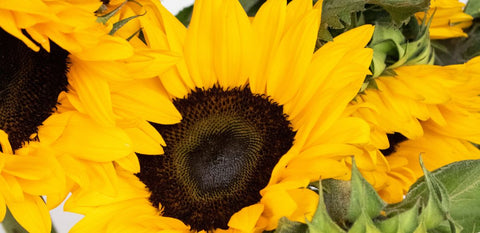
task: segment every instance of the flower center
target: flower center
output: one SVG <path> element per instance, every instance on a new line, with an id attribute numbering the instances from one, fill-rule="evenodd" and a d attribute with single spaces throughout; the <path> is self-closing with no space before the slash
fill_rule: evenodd
<path id="1" fill-rule="evenodd" d="M 274 167 L 278 161 L 292 146 L 295 134 L 281 106 L 264 96 L 252 94 L 249 88 L 224 90 L 218 86 L 207 90 L 197 89 L 185 98 L 172 101 L 184 118 L 180 123 L 173 125 L 161 125 L 153 124 L 166 141 L 165 154 L 156 156 L 138 155 L 142 171 L 137 175 L 151 192 L 150 200 L 153 206 L 161 208 L 164 216 L 177 218 L 191 226 L 193 231 L 210 230 L 219 228 L 226 229 L 230 217 L 244 207 L 257 203 L 261 198 L 259 191 L 267 185 Z"/>
<path id="2" fill-rule="evenodd" d="M 396 151 L 398 144 L 407 140 L 409 139 L 407 138 L 400 133 L 396 132 L 393 134 L 387 134 L 388 139 L 390 144 L 389 148 L 382 150 L 380 150 L 384 156 L 388 156 L 392 154 Z"/>
<path id="3" fill-rule="evenodd" d="M 9 140 L 14 150 L 20 148 L 24 142 L 29 141 L 31 135 L 37 132 L 37 128 L 53 111 L 57 103 L 57 99 L 60 92 L 66 89 L 68 83 L 66 75 L 67 71 L 67 60 L 68 52 L 62 49 L 52 42 L 50 53 L 42 49 L 38 52 L 33 51 L 22 42 L 2 29 L 0 29 L 0 120 L 0 129 L 4 130 L 9 136 Z"/>

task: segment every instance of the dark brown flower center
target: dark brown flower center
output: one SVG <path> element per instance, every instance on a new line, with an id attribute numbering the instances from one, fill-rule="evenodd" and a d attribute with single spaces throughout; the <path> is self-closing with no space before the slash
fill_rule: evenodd
<path id="1" fill-rule="evenodd" d="M 20 148 L 26 142 L 30 140 L 30 136 L 37 132 L 37 128 L 53 111 L 57 103 L 57 99 L 60 92 L 66 89 L 68 83 L 66 75 L 67 71 L 67 52 L 52 42 L 50 53 L 42 49 L 38 52 L 36 52 L 27 47 L 24 43 L 0 28 L 0 121 L 0 129 L 4 130 L 9 136 L 9 140 L 14 150 Z"/>
<path id="2" fill-rule="evenodd" d="M 197 89 L 185 98 L 174 100 L 174 104 L 183 116 L 181 123 L 173 125 L 154 125 L 166 141 L 165 154 L 156 156 L 138 155 L 142 171 L 137 175 L 151 192 L 150 200 L 153 206 L 162 208 L 164 216 L 174 217 L 191 226 L 192 230 L 210 230 L 219 228 L 226 229 L 230 217 L 244 207 L 257 203 L 261 198 L 259 191 L 267 185 L 274 167 L 278 161 L 292 146 L 295 134 L 281 106 L 264 96 L 252 94 L 249 88 L 237 88 L 225 91 L 217 86 L 207 90 Z"/>
<path id="3" fill-rule="evenodd" d="M 390 144 L 389 148 L 382 150 L 380 150 L 384 156 L 388 156 L 392 154 L 396 151 L 398 144 L 407 140 L 409 139 L 407 138 L 400 133 L 396 132 L 393 134 L 387 134 L 388 139 Z"/>

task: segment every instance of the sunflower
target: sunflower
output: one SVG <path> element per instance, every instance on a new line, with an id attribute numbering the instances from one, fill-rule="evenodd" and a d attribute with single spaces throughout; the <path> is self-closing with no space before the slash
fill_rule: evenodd
<path id="1" fill-rule="evenodd" d="M 127 169 L 138 171 L 138 162 L 133 148 L 143 148 L 142 153 L 161 153 L 162 138 L 146 121 L 161 123 L 176 123 L 181 118 L 169 100 L 161 94 L 159 88 L 153 88 L 159 81 L 154 77 L 174 64 L 177 58 L 163 51 L 150 49 L 146 46 L 139 48 L 132 46 L 127 39 L 116 35 L 112 35 L 113 25 L 98 23 L 95 12 L 104 3 L 100 1 L 50 1 L 36 0 L 28 3 L 9 1 L 1 4 L 0 9 L 1 18 L 0 23 L 1 67 L 0 96 L 0 129 L 8 135 L 8 144 L 12 152 L 8 153 L 2 148 L 5 153 L 12 154 L 31 152 L 33 157 L 46 156 L 41 153 L 47 153 L 51 156 L 60 163 L 67 178 L 67 183 L 62 185 L 46 186 L 52 189 L 45 189 L 40 184 L 44 181 L 34 176 L 31 181 L 17 183 L 25 186 L 29 193 L 48 196 L 48 207 L 51 208 L 60 203 L 72 188 L 87 187 L 103 188 L 106 192 L 115 193 L 115 174 L 113 161 Z M 31 231 L 46 231 L 49 222 L 47 208 L 39 209 L 41 204 L 36 197 L 36 203 L 26 199 L 23 211 L 44 210 L 43 217 L 35 219 L 44 222 L 41 227 L 32 227 L 33 220 L 27 215 L 13 213 L 19 222 Z M 170 107 L 170 111 L 163 115 L 151 112 L 160 108 L 165 109 Z M 42 150 L 27 149 L 30 143 L 37 144 L 38 141 Z M 149 105 L 148 98 L 156 98 L 156 102 Z M 46 161 L 38 166 L 50 169 Z M 138 117 L 133 111 L 141 113 L 143 118 Z M 26 209 L 27 203 L 36 204 Z M 31 188 L 35 186 L 38 190 L 33 192 Z M 142 102 L 141 107 L 136 107 L 138 102 Z M 45 171 L 38 176 L 44 177 Z M 25 169 L 32 169 L 26 165 Z M 60 176 L 59 180 L 66 180 Z M 15 186 L 20 189 L 24 186 Z"/>
<path id="2" fill-rule="evenodd" d="M 458 37 L 467 37 L 467 34 L 463 32 L 463 28 L 468 28 L 472 23 L 473 17 L 463 12 L 465 4 L 457 0 L 431 0 L 429 9 L 426 13 L 422 12 L 419 12 L 415 14 L 418 21 L 421 22 L 426 19 L 428 20 L 433 16 L 430 26 L 429 31 L 431 39 L 444 39 Z"/>
<path id="3" fill-rule="evenodd" d="M 59 93 L 67 89 L 68 80 L 67 76 L 69 51 L 65 50 L 82 51 L 89 46 L 93 46 L 96 42 L 89 39 L 92 35 L 84 32 L 92 18 L 76 22 L 80 18 L 84 18 L 86 9 L 92 7 L 92 1 L 83 3 L 74 8 L 69 2 L 59 1 L 35 1 L 23 2 L 7 1 L 1 3 L 0 10 L 1 17 L 0 24 L 0 57 L 2 61 L 0 65 L 1 74 L 0 89 L 0 107 L 1 157 L 2 163 L 1 173 L 2 187 L 1 220 L 5 215 L 5 205 L 9 208 L 13 215 L 22 226 L 30 232 L 50 232 L 51 223 L 48 212 L 44 202 L 39 195 L 45 195 L 62 188 L 65 184 L 63 172 L 55 158 L 52 149 L 44 145 L 38 145 L 37 129 L 54 111 Z M 88 43 L 80 44 L 85 39 Z M 61 21 L 60 16 L 66 19 Z"/>
<path id="4" fill-rule="evenodd" d="M 367 25 L 348 31 L 314 52 L 320 17 L 321 0 L 313 8 L 310 0 L 295 0 L 286 6 L 285 1 L 271 0 L 265 3 L 251 22 L 237 0 L 213 1 L 200 0 L 195 2 L 191 23 L 188 30 L 162 7 L 158 8 L 170 49 L 183 54 L 184 60 L 173 69 L 160 76 L 163 86 L 183 118 L 178 124 L 152 124 L 165 140 L 164 153 L 154 156 L 138 153 L 140 172 L 136 174 L 117 168 L 121 181 L 118 195 L 111 196 L 85 191 L 74 192 L 66 205 L 67 210 L 86 215 L 70 232 L 103 231 L 152 232 L 164 230 L 179 232 L 200 231 L 236 231 L 247 232 L 276 229 L 278 220 L 283 216 L 302 222 L 312 217 L 318 200 L 317 194 L 306 188 L 310 182 L 323 178 L 350 178 L 350 156 L 358 155 L 360 167 L 369 165 L 370 158 L 362 158 L 363 152 L 354 145 L 367 143 L 369 139 L 369 125 L 358 118 L 341 116 L 346 106 L 360 89 L 372 57 L 372 50 L 365 47 L 373 34 L 373 26 Z"/>
<path id="5" fill-rule="evenodd" d="M 480 99 L 478 95 L 480 91 L 478 68 L 480 64 L 480 58 L 475 58 L 465 64 L 448 66 L 422 65 L 403 66 L 395 69 L 396 76 L 383 76 L 376 79 L 378 90 L 368 89 L 353 101 L 351 107 L 355 109 L 353 115 L 367 120 L 372 127 L 371 142 L 375 149 L 386 157 L 387 164 L 385 172 L 389 175 L 384 187 L 380 187 L 379 192 L 388 202 L 394 202 L 401 201 L 403 195 L 414 181 L 423 174 L 420 168 L 418 160 L 420 154 L 423 156 L 426 168 L 432 170 L 456 161 L 480 158 L 480 152 L 472 143 L 480 143 L 480 121 Z"/>
<path id="6" fill-rule="evenodd" d="M 104 24 L 96 23 L 107 29 L 102 36 L 108 36 L 127 44 L 120 47 L 102 40 L 94 47 L 69 55 L 69 71 L 67 75 L 69 83 L 68 91 L 59 94 L 57 110 L 39 128 L 38 137 L 41 143 L 48 145 L 55 150 L 58 159 L 64 168 L 67 176 L 67 186 L 56 194 L 48 195 L 48 204 L 51 209 L 57 205 L 74 189 L 95 189 L 113 196 L 117 191 L 116 185 L 117 181 L 114 166 L 118 165 L 132 172 L 139 172 L 138 160 L 134 151 L 147 154 L 163 153 L 163 139 L 147 121 L 165 124 L 177 123 L 181 117 L 162 90 L 160 82 L 156 76 L 172 66 L 179 59 L 170 52 L 159 49 L 152 49 L 148 42 L 152 35 L 142 31 L 140 27 L 132 28 L 128 37 L 115 33 L 115 24 L 111 20 L 124 20 L 121 18 L 109 18 Z M 146 39 L 142 45 L 128 42 L 136 37 L 140 31 Z M 96 10 L 96 17 L 101 18 L 104 11 L 116 17 L 118 11 L 111 12 L 107 10 Z M 118 56 L 109 51 L 119 50 Z"/>

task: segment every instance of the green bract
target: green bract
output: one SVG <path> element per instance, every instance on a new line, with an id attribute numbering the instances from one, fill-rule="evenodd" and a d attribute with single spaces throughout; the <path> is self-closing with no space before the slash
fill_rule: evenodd
<path id="1" fill-rule="evenodd" d="M 274 232 L 342 233 L 421 233 L 440 232 L 444 233 L 475 232 L 480 231 L 480 201 L 477 196 L 480 191 L 480 160 L 468 160 L 449 164 L 431 173 L 424 168 L 422 160 L 420 162 L 425 174 L 412 187 L 402 202 L 390 205 L 386 205 L 381 199 L 370 184 L 362 177 L 354 162 L 352 169 L 352 177 L 351 181 L 324 180 L 319 182 L 319 203 L 313 219 L 306 224 L 290 221 L 284 218 L 279 221 L 278 229 Z M 337 199 L 331 199 L 335 195 L 332 191 L 337 191 Z M 331 210 L 332 204 L 336 210 Z M 344 199 L 345 195 L 351 198 Z"/>

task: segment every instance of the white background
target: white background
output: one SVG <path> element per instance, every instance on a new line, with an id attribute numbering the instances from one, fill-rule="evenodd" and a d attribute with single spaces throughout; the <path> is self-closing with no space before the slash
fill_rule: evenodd
<path id="1" fill-rule="evenodd" d="M 81 219 L 82 215 L 75 214 L 66 212 L 63 211 L 63 205 L 55 209 L 50 212 L 52 217 L 54 226 L 58 233 L 67 233 L 70 228 L 78 221 Z M 161 0 L 164 6 L 168 9 L 174 14 L 178 13 L 182 9 L 187 6 L 191 5 L 195 0 Z M 4 229 L 0 227 L 0 233 L 5 233 Z M 459 0 L 465 3 L 469 0 Z"/>

